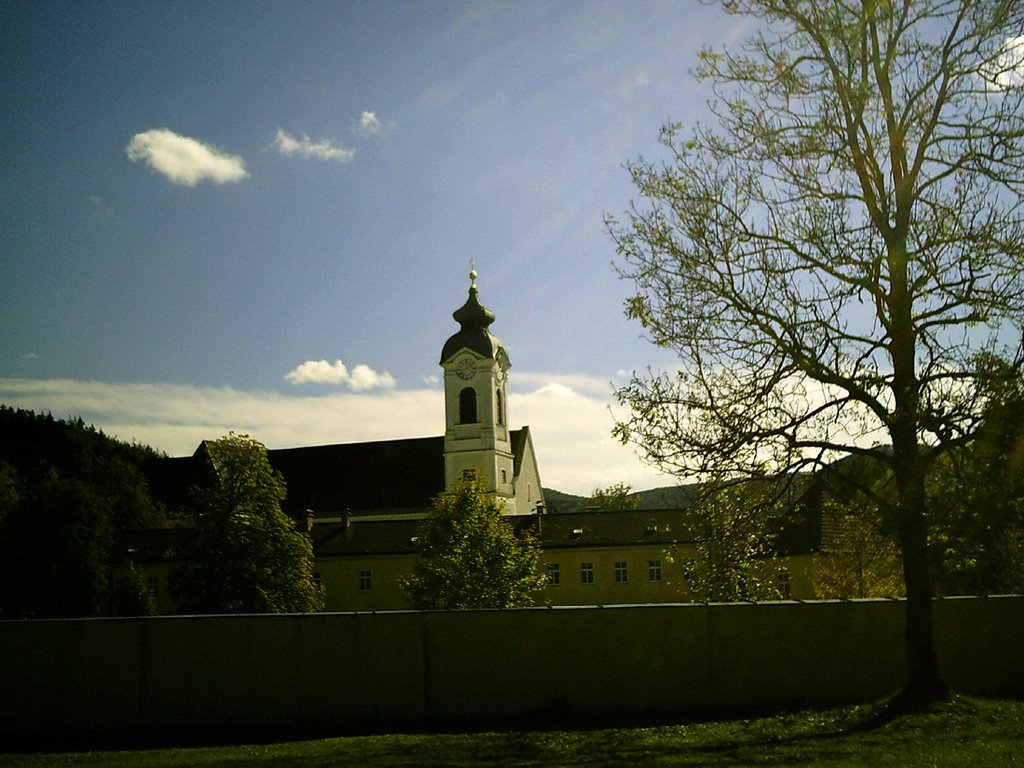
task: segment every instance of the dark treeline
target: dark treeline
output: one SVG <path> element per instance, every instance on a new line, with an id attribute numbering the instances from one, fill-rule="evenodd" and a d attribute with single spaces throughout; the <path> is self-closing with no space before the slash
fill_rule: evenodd
<path id="1" fill-rule="evenodd" d="M 27 618 L 95 616 L 109 612 L 112 595 L 110 567 L 115 530 L 165 525 L 165 511 L 149 497 L 145 465 L 160 455 L 149 447 L 117 441 L 79 419 L 65 420 L 0 406 L 0 618 Z"/>

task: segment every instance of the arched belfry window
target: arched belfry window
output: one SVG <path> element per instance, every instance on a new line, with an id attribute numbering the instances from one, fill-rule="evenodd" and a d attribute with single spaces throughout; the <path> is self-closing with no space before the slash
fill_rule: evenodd
<path id="1" fill-rule="evenodd" d="M 496 389 L 496 423 L 499 425 L 505 425 L 504 401 L 501 389 Z"/>
<path id="2" fill-rule="evenodd" d="M 475 389 L 471 387 L 465 387 L 460 391 L 459 398 L 459 422 L 463 424 L 477 423 L 477 397 Z"/>

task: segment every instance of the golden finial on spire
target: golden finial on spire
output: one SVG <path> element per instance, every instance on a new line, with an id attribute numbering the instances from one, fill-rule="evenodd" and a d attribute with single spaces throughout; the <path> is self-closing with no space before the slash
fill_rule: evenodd
<path id="1" fill-rule="evenodd" d="M 475 259 L 471 259 L 470 262 L 471 269 L 469 275 L 471 282 L 471 288 L 475 289 L 477 287 L 476 284 L 477 273 L 475 269 Z"/>

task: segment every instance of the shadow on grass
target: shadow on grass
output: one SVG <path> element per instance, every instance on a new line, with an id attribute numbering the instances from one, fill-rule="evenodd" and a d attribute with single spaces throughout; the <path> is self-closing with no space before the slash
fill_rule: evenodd
<path id="1" fill-rule="evenodd" d="M 844 759 L 855 759 L 876 748 L 900 749 L 900 744 L 915 744 L 914 749 L 930 734 L 946 733 L 952 725 L 968 731 L 981 714 L 978 704 L 972 699 L 949 695 L 922 699 L 897 694 L 874 703 L 827 709 L 808 709 L 777 713 L 773 716 L 714 724 L 704 735 L 705 744 L 692 743 L 677 752 L 678 765 L 687 765 L 686 757 L 701 755 L 705 762 L 692 763 L 716 766 L 747 765 L 769 759 L 773 764 L 827 762 L 842 764 Z"/>
<path id="2" fill-rule="evenodd" d="M 157 743 L 121 745 L 121 749 L 157 751 L 120 755 L 118 766 L 273 764 L 277 766 L 357 766 L 364 768 L 415 766 L 502 768 L 517 766 L 586 766 L 592 768 L 617 765 L 734 766 L 770 762 L 774 764 L 901 765 L 899 750 L 913 762 L 925 754 L 935 754 L 942 765 L 943 749 L 962 747 L 961 738 L 981 742 L 989 736 L 1006 741 L 1006 734 L 1024 721 L 1024 706 L 956 697 L 924 708 L 910 706 L 898 696 L 873 703 L 840 707 L 703 713 L 682 718 L 665 716 L 595 721 L 538 714 L 528 722 L 407 724 L 372 733 L 325 728 L 315 730 L 244 732 L 215 731 L 163 734 Z M 18 765 L 49 765 L 45 753 L 38 760 Z M 201 743 L 224 748 L 193 749 Z M 100 754 L 97 762 L 76 764 L 107 765 Z M 90 748 L 111 749 L 111 745 L 92 744 Z"/>

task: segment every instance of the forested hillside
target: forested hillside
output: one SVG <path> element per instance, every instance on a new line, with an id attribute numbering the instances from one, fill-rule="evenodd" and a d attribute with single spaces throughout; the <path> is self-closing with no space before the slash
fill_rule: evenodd
<path id="1" fill-rule="evenodd" d="M 152 448 L 118 441 L 80 420 L 65 420 L 0 406 L 0 618 L 91 616 L 107 612 L 113 588 L 108 579 L 114 530 L 158 526 L 164 524 L 164 511 L 151 500 L 146 483 L 145 464 L 159 455 Z"/>
<path id="2" fill-rule="evenodd" d="M 689 484 L 665 486 L 647 490 L 633 492 L 629 495 L 636 498 L 636 509 L 644 510 L 665 509 L 683 509 L 692 505 L 698 493 L 699 484 Z M 566 513 L 586 511 L 588 497 L 565 493 L 554 489 L 545 488 L 544 493 L 549 513 Z"/>

